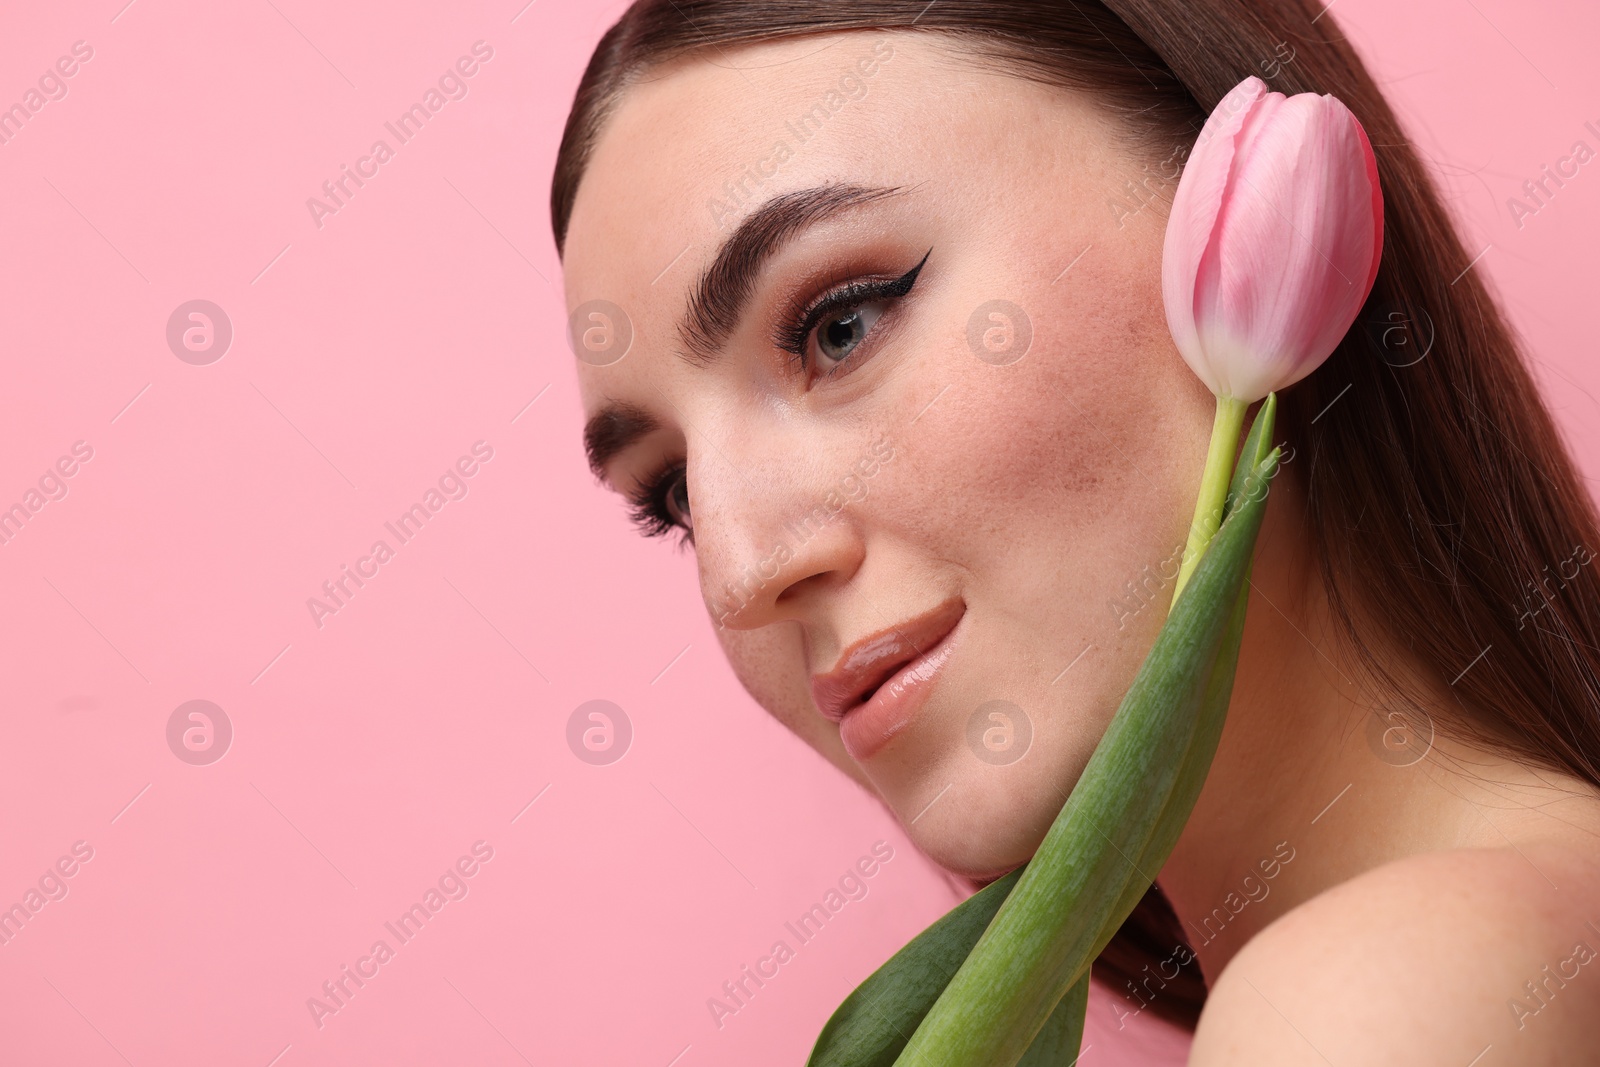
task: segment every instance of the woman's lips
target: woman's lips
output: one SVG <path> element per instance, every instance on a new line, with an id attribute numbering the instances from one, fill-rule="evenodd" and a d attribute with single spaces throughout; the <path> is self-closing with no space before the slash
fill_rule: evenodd
<path id="1" fill-rule="evenodd" d="M 847 711 L 840 725 L 840 738 L 850 756 L 859 763 L 871 758 L 911 721 L 924 702 L 935 678 L 953 650 L 954 642 L 947 638 L 927 654 L 918 658 L 878 688 L 868 700 Z"/>
<path id="2" fill-rule="evenodd" d="M 840 738 L 851 757 L 859 763 L 871 758 L 908 724 L 925 701 L 935 679 L 953 650 L 955 631 L 965 612 L 965 603 L 957 599 L 895 627 L 864 638 L 845 649 L 835 670 L 812 677 L 813 700 L 825 716 L 840 723 Z"/>

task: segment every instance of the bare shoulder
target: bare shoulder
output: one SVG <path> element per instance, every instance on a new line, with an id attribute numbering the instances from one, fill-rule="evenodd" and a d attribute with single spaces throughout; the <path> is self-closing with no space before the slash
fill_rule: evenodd
<path id="1" fill-rule="evenodd" d="M 1197 1030 L 1189 1062 L 1195 1067 L 1219 1065 L 1440 1064 L 1479 1067 L 1593 1064 L 1600 1041 L 1600 844 L 1587 835 L 1508 846 L 1424 853 L 1388 863 L 1334 887 L 1289 911 L 1247 943 L 1217 978 Z"/>

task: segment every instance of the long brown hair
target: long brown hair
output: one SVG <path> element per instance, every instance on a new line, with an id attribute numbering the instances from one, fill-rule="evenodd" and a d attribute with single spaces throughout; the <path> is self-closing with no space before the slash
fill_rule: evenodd
<path id="1" fill-rule="evenodd" d="M 946 33 L 970 50 L 1027 77 L 1087 93 L 1119 118 L 1130 145 L 1153 162 L 1194 141 L 1207 113 L 1243 78 L 1257 74 L 1275 91 L 1332 93 L 1357 115 L 1374 146 L 1385 205 L 1385 245 L 1375 287 L 1358 321 L 1326 364 L 1282 397 L 1280 423 L 1305 480 L 1310 546 L 1348 652 L 1391 700 L 1422 716 L 1418 683 L 1387 671 L 1363 636 L 1380 629 L 1445 684 L 1458 707 L 1434 710 L 1456 731 L 1522 759 L 1600 785 L 1600 582 L 1586 564 L 1600 548 L 1594 507 L 1522 360 L 1511 332 L 1455 232 L 1432 180 L 1371 77 L 1321 4 L 1301 0 L 779 0 L 638 0 L 602 38 L 581 80 L 555 165 L 550 207 L 558 252 L 596 134 L 629 82 L 658 63 L 704 50 L 828 31 L 878 29 Z M 1159 889 L 1153 887 L 1094 967 L 1097 978 L 1119 990 L 1161 972 L 1151 1011 L 1192 1027 L 1205 998 L 1204 982 L 1192 963 L 1171 979 L 1166 970 L 1184 936 Z"/>

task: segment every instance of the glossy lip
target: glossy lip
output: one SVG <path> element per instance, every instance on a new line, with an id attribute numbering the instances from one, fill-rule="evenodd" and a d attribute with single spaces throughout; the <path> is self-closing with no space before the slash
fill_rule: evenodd
<path id="1" fill-rule="evenodd" d="M 965 614 L 966 604 L 958 598 L 897 626 L 861 639 L 844 649 L 834 670 L 812 676 L 812 692 L 815 703 L 824 716 L 840 724 L 840 736 L 852 758 L 860 762 L 868 759 L 909 723 L 954 647 L 952 637 Z"/>

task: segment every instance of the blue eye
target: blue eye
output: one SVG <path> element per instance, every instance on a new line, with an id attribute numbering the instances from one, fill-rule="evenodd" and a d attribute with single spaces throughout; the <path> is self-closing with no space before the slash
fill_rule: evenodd
<path id="1" fill-rule="evenodd" d="M 891 280 L 858 280 L 837 288 L 812 301 L 781 328 L 774 342 L 780 349 L 790 353 L 797 368 L 803 372 L 815 367 L 824 374 L 830 374 L 843 365 L 866 338 L 878 320 L 894 301 L 910 292 L 932 249 L 914 267 L 899 277 Z"/>
<path id="2" fill-rule="evenodd" d="M 829 315 L 820 322 L 815 333 L 815 358 L 809 360 L 807 365 L 814 365 L 825 373 L 846 360 L 854 349 L 862 342 L 886 309 L 888 302 L 879 300 L 853 306 L 843 313 Z M 824 360 L 831 361 L 832 366 L 822 365 Z"/>

